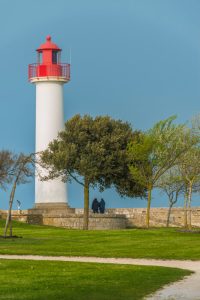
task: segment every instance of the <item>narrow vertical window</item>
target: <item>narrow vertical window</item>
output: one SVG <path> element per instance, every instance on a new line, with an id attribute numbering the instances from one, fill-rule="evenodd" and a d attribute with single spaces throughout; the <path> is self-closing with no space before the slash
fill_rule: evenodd
<path id="1" fill-rule="evenodd" d="M 57 64 L 57 51 L 52 51 L 52 62 L 53 64 Z"/>

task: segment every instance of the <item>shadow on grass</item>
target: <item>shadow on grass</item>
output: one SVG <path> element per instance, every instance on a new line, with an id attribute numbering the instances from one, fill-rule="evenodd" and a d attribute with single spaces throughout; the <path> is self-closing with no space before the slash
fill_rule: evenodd
<path id="1" fill-rule="evenodd" d="M 4 236 L 0 235 L 0 238 L 3 239 L 18 239 L 18 238 L 22 239 L 24 237 L 20 236 L 15 236 L 17 235 L 9 236 Z"/>

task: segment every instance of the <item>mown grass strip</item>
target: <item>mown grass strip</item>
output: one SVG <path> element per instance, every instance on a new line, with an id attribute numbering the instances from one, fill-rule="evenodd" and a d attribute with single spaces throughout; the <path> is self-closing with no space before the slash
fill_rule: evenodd
<path id="1" fill-rule="evenodd" d="M 181 232 L 174 228 L 167 229 L 165 228 L 144 230 L 146 229 L 138 229 L 111 231 L 96 231 L 68 230 L 63 228 L 59 228 L 44 226 L 37 226 L 14 222 L 13 225 L 13 234 L 22 237 L 17 239 L 0 239 L 0 254 L 23 254 L 63 256 L 87 256 L 110 257 L 150 258 L 159 259 L 185 259 L 200 260 L 200 233 L 194 234 L 185 232 Z M 1 235 L 3 232 L 4 221 L 0 220 Z"/>
<path id="2" fill-rule="evenodd" d="M 45 299 L 52 300 L 63 300 L 67 299 L 74 300 L 120 300 L 124 299 L 129 300 L 138 300 L 162 287 L 165 284 L 181 279 L 182 277 L 191 273 L 190 271 L 159 267 L 118 265 L 86 263 L 55 262 L 45 261 L 15 261 L 0 260 L 0 299 L 31 300 L 41 300 Z"/>

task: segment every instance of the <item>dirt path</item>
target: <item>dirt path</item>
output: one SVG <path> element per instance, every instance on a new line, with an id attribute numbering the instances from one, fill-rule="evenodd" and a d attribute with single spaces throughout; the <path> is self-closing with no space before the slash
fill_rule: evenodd
<path id="1" fill-rule="evenodd" d="M 29 260 L 57 261 L 80 262 L 103 263 L 121 264 L 138 265 L 155 266 L 172 267 L 191 270 L 195 272 L 195 273 L 187 277 L 183 280 L 166 286 L 161 290 L 157 292 L 153 295 L 145 299 L 148 300 L 200 300 L 200 261 L 193 261 L 185 260 L 187 261 L 171 260 L 165 260 L 143 259 L 119 258 L 108 258 L 86 257 L 67 257 L 61 256 L 57 257 L 51 256 L 24 255 L 0 255 L 0 259 L 6 259 Z"/>

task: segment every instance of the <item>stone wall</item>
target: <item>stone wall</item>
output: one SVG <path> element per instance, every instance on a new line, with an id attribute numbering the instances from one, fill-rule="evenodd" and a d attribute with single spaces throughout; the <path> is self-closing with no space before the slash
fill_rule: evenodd
<path id="1" fill-rule="evenodd" d="M 146 209 L 144 208 L 117 208 L 115 209 L 107 209 L 107 213 L 123 214 L 125 215 L 127 220 L 126 226 L 127 228 L 140 227 L 145 227 Z M 161 227 L 166 226 L 168 210 L 168 208 L 151 208 L 150 213 L 150 226 L 157 227 Z M 173 227 L 182 227 L 184 223 L 184 209 L 182 208 L 172 208 L 171 214 L 170 217 L 170 226 Z M 196 207 L 191 209 L 191 214 L 192 226 L 195 227 L 200 227 L 200 207 Z M 189 210 L 187 213 L 189 214 Z"/>
<path id="2" fill-rule="evenodd" d="M 15 220 L 20 221 L 26 223 L 27 223 L 28 215 L 28 210 L 12 210 L 12 219 Z M 0 210 L 0 218 L 2 219 L 6 219 L 7 215 L 7 211 L 5 210 Z"/>
<path id="3" fill-rule="evenodd" d="M 89 229 L 93 230 L 120 229 L 125 229 L 126 227 L 126 219 L 124 216 L 118 215 L 113 214 L 105 215 L 90 214 L 89 219 Z M 59 216 L 51 215 L 53 216 L 45 215 L 43 217 L 43 224 L 46 225 L 51 225 L 59 227 L 78 229 L 82 229 L 83 227 L 83 215 L 81 214 L 72 214 L 74 215 L 62 216 L 57 215 Z"/>
<path id="4" fill-rule="evenodd" d="M 126 228 L 143 227 L 145 227 L 146 209 L 147 208 L 114 208 L 112 209 L 106 209 L 106 214 L 114 214 L 125 215 L 126 217 Z M 167 218 L 168 208 L 151 208 L 150 213 L 150 226 L 157 227 L 159 227 L 166 226 Z M 184 209 L 182 208 L 172 208 L 170 219 L 170 226 L 173 227 L 182 227 L 184 222 Z M 192 226 L 196 227 L 200 227 L 200 207 L 194 207 L 192 208 L 191 209 L 191 214 Z M 75 209 L 76 214 L 77 213 L 83 213 L 83 209 Z M 188 213 L 189 215 L 189 210 Z"/>
<path id="5" fill-rule="evenodd" d="M 106 209 L 105 214 L 94 214 L 90 211 L 89 220 L 89 229 L 119 229 L 139 227 L 145 227 L 146 209 L 144 208 L 116 208 L 114 209 Z M 72 213 L 55 210 L 57 211 L 42 212 L 36 209 L 31 210 L 13 211 L 13 219 L 17 220 L 31 224 L 40 224 L 56 226 L 61 227 L 78 229 L 82 229 L 83 225 L 83 209 L 75 209 L 75 213 L 71 214 Z M 150 215 L 150 226 L 159 227 L 166 226 L 168 208 L 151 208 Z M 171 213 L 170 222 L 170 226 L 178 227 L 182 227 L 184 222 L 184 212 L 183 208 L 173 208 Z M 191 209 L 191 218 L 193 227 L 200 227 L 200 207 L 196 207 Z M 6 211 L 0 210 L 0 214 L 2 218 L 6 218 Z"/>
<path id="6" fill-rule="evenodd" d="M 58 211 L 41 212 L 41 210 L 33 209 L 32 210 L 12 211 L 12 216 L 13 220 L 16 220 L 28 223 L 29 224 L 47 225 L 72 229 L 83 229 L 83 213 L 77 213 L 69 214 L 68 212 Z M 97 214 L 89 213 L 89 229 L 94 230 L 99 230 L 126 229 L 126 218 L 124 215 L 109 213 L 111 214 Z M 0 211 L 1 218 L 6 218 L 6 211 Z"/>

